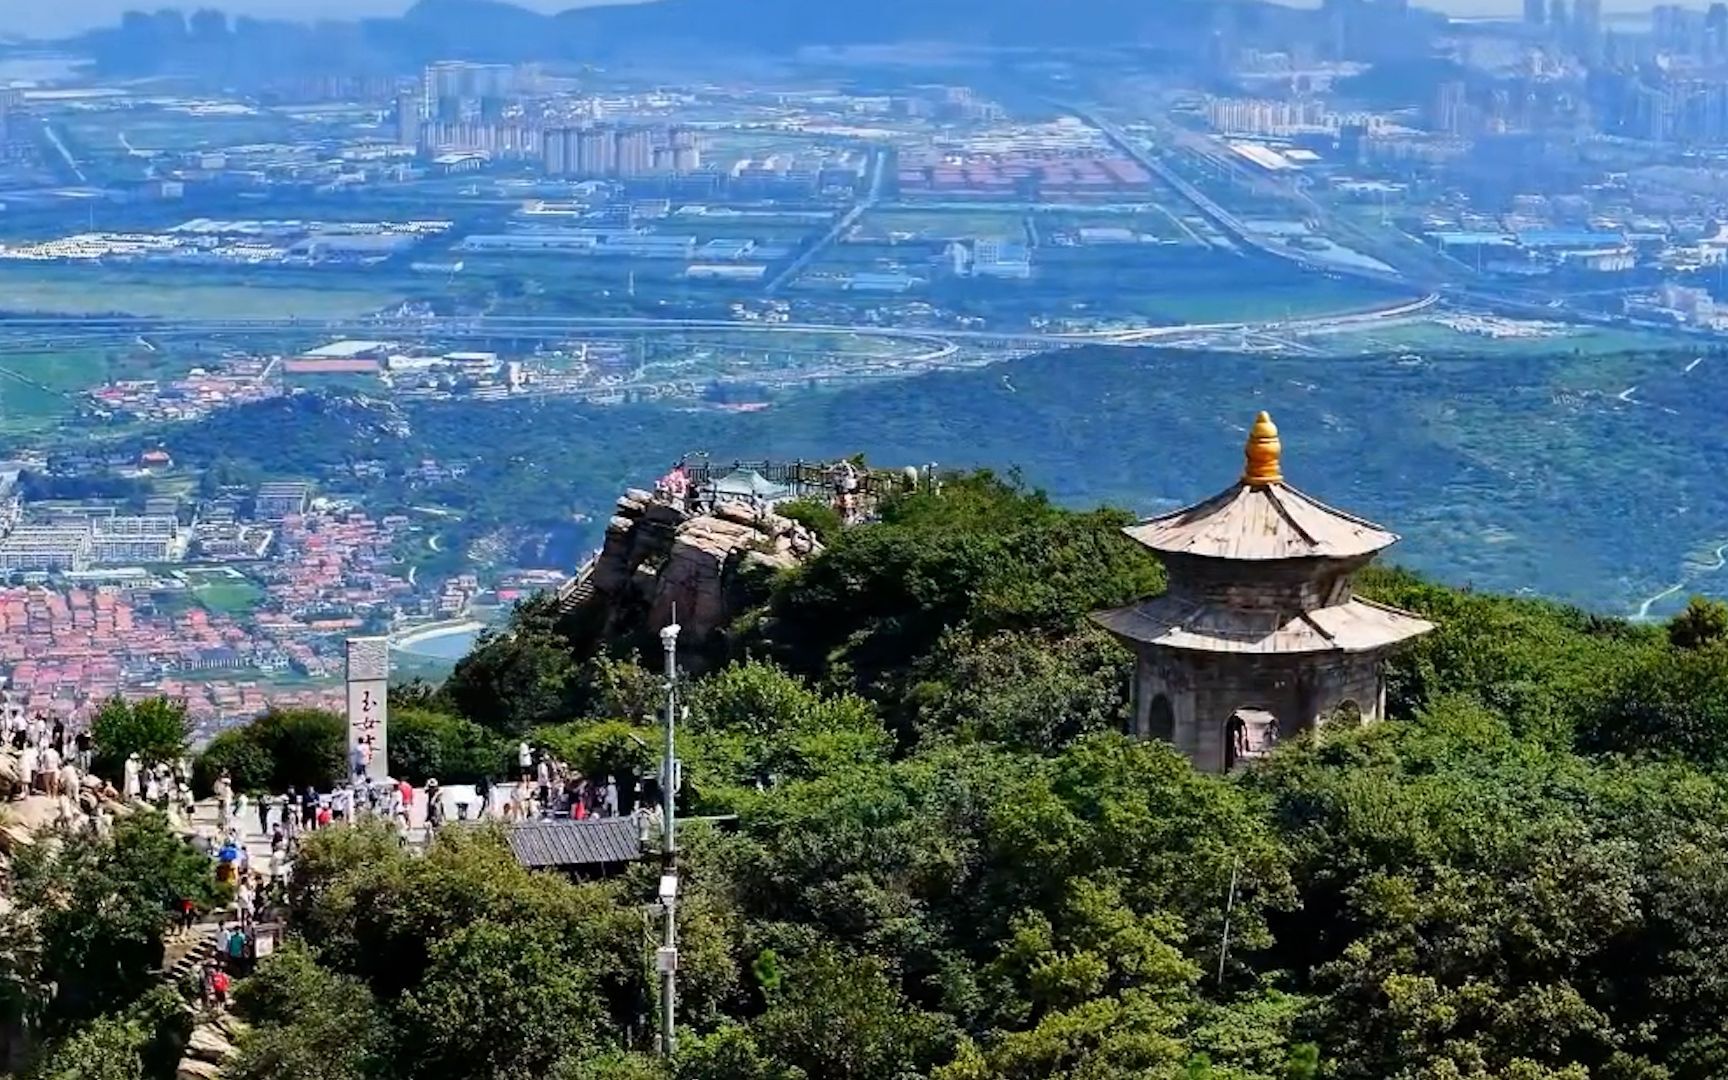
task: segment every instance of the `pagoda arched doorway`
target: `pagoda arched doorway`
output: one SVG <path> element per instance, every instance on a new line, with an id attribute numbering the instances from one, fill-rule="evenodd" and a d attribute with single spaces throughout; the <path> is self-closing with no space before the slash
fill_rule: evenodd
<path id="1" fill-rule="evenodd" d="M 1143 734 L 1146 738 L 1170 743 L 1174 741 L 1175 733 L 1174 711 L 1169 698 L 1161 693 L 1155 696 L 1149 706 Z"/>
<path id="2" fill-rule="evenodd" d="M 1267 709 L 1245 705 L 1236 709 L 1225 722 L 1223 744 L 1225 772 L 1233 771 L 1265 757 L 1276 746 L 1279 736 L 1279 723 L 1276 715 Z"/>
<path id="3" fill-rule="evenodd" d="M 1327 713 L 1322 719 L 1322 727 L 1334 727 L 1341 730 L 1353 730 L 1362 726 L 1365 714 L 1361 706 L 1355 699 L 1346 698 Z"/>

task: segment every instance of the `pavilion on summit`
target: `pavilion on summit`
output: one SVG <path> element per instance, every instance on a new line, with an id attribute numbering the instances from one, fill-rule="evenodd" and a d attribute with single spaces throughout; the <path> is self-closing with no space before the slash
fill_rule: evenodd
<path id="1" fill-rule="evenodd" d="M 1168 741 L 1204 772 L 1230 771 L 1266 754 L 1278 740 L 1334 723 L 1371 723 L 1383 718 L 1385 707 L 1384 661 L 1394 648 L 1434 628 L 1413 614 L 1357 597 L 1352 591 L 1353 576 L 1399 537 L 1377 525 L 1327 506 L 1284 483 L 1278 430 L 1263 411 L 1249 432 L 1244 473 L 1236 484 L 1204 502 L 1140 522 L 1124 531 L 1159 556 L 1167 570 L 1167 592 L 1122 608 L 1096 613 L 1092 617 L 1136 653 L 1131 734 Z"/>

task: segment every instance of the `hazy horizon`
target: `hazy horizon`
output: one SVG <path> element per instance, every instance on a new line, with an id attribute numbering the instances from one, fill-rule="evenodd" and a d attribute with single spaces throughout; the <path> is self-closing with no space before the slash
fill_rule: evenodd
<path id="1" fill-rule="evenodd" d="M 134 9 L 152 10 L 165 6 L 180 6 L 188 10 L 202 6 L 214 6 L 235 14 L 306 19 L 388 15 L 405 11 L 414 0 L 191 0 L 177 5 L 173 0 L 59 0 L 51 4 L 25 0 L 0 0 L 0 33 L 46 36 L 62 35 L 115 22 L 123 11 Z M 1519 0 L 1415 0 L 1419 5 L 1459 15 L 1482 15 L 1512 13 L 1519 9 Z M 520 6 L 548 13 L 580 6 L 641 0 L 509 0 Z M 1611 10 L 1647 10 L 1655 0 L 1610 0 L 1605 6 Z M 1693 0 L 1687 6 L 1701 6 L 1704 0 Z"/>
<path id="2" fill-rule="evenodd" d="M 116 22 L 126 10 L 154 10 L 164 7 L 178 7 L 188 11 L 201 7 L 214 7 L 232 14 L 294 19 L 349 18 L 398 14 L 410 8 L 415 0 L 183 0 L 59 0 L 52 4 L 38 4 L 31 0 L 0 0 L 0 32 L 41 36 L 61 35 Z M 507 0 L 517 6 L 545 12 L 555 12 L 592 4 L 620 2 L 616 0 Z"/>

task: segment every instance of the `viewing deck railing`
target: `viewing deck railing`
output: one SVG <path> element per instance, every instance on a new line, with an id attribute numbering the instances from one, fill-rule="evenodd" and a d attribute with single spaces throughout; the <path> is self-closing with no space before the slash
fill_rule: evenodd
<path id="1" fill-rule="evenodd" d="M 752 470 L 770 482 L 788 487 L 801 496 L 816 491 L 832 492 L 835 485 L 835 462 L 823 462 L 751 460 L 737 460 L 727 463 L 698 459 L 685 461 L 684 467 L 692 488 L 698 490 L 736 471 Z M 896 476 L 891 473 L 857 470 L 857 492 L 879 497 L 891 490 Z"/>

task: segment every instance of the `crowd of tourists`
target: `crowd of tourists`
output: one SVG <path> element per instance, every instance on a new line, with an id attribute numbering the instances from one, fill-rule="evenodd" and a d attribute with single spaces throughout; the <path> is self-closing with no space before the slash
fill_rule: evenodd
<path id="1" fill-rule="evenodd" d="M 0 724 L 0 741 L 6 770 L 12 774 L 4 777 L 12 799 L 35 797 L 53 800 L 55 825 L 72 828 L 87 828 L 105 835 L 111 820 L 103 808 L 124 802 L 147 802 L 168 813 L 177 828 L 190 824 L 194 807 L 189 759 L 146 765 L 134 754 L 124 760 L 119 788 L 92 772 L 93 744 L 88 729 L 70 730 L 62 719 L 13 715 Z"/>
<path id="2" fill-rule="evenodd" d="M 517 746 L 517 779 L 501 792 L 496 787 L 476 785 L 477 794 L 483 790 L 481 816 L 498 815 L 506 820 L 561 819 L 583 820 L 628 815 L 656 800 L 653 784 L 626 770 L 623 775 L 585 776 L 544 748 L 537 750 L 524 740 Z"/>

